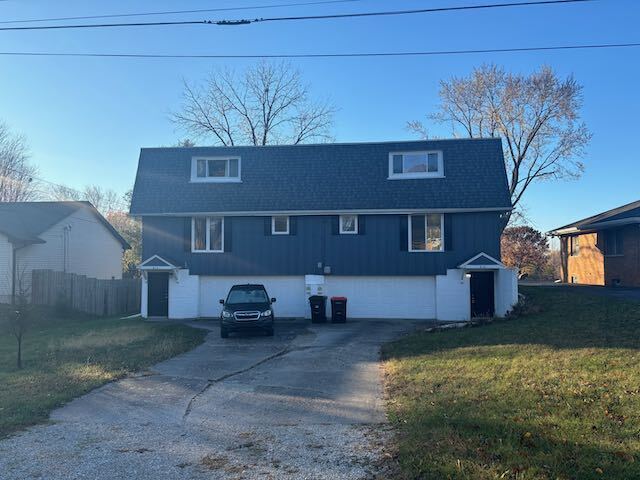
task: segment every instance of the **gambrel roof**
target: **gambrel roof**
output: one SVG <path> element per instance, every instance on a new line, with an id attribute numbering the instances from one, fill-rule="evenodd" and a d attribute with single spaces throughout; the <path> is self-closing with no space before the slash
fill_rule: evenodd
<path id="1" fill-rule="evenodd" d="M 168 148 L 145 148 L 141 149 L 131 208 L 133 215 L 172 215 L 220 212 L 228 213 L 285 211 L 290 212 L 363 211 L 422 209 L 459 210 L 510 210 L 511 206 L 501 142 L 499 138 L 364 143 L 266 146 Z M 394 152 L 442 150 L 445 175 L 441 178 L 389 180 L 389 155 Z M 215 157 L 234 156 L 241 158 L 241 182 L 213 183 L 191 182 L 192 157 Z"/>

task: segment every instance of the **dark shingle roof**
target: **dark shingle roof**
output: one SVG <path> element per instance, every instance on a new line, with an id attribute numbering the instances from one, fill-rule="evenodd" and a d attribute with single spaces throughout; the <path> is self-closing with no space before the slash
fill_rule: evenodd
<path id="1" fill-rule="evenodd" d="M 38 236 L 60 221 L 82 208 L 88 209 L 127 250 L 130 246 L 105 218 L 88 202 L 63 201 L 61 202 L 10 202 L 0 203 L 0 231 L 14 241 L 22 243 L 45 243 Z"/>
<path id="2" fill-rule="evenodd" d="M 511 206 L 500 139 L 454 139 L 448 140 L 347 144 L 324 144 L 291 146 L 160 148 L 146 148 L 141 151 L 130 213 L 139 215 L 150 214 L 214 212 L 311 211 L 406 209 L 419 208 L 458 208 L 463 209 L 486 208 L 507 209 Z M 388 180 L 389 152 L 443 150 L 445 178 Z M 241 183 L 190 183 L 191 157 L 196 156 L 215 156 L 236 155 L 241 157 Z"/>
<path id="3" fill-rule="evenodd" d="M 555 234 L 562 230 L 575 228 L 578 229 L 589 226 L 597 227 L 598 223 L 622 220 L 636 217 L 640 217 L 640 200 L 591 216 L 552 230 L 550 233 Z"/>

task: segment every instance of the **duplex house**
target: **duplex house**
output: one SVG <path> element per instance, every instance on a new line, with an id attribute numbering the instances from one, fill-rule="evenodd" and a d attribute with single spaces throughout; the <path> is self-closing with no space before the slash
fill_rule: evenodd
<path id="1" fill-rule="evenodd" d="M 124 250 L 130 248 L 128 244 L 102 215 L 88 202 L 16 202 L 14 203 L 0 203 L 0 303 L 9 303 L 19 294 L 30 294 L 31 276 L 33 269 L 50 269 L 55 271 L 73 273 L 100 279 L 122 278 L 122 256 Z"/>
<path id="2" fill-rule="evenodd" d="M 549 233 L 560 237 L 562 280 L 567 283 L 599 285 L 640 287 L 640 201 L 636 201 L 569 224 L 558 228 Z"/>
<path id="3" fill-rule="evenodd" d="M 142 315 L 175 318 L 219 316 L 219 301 L 233 284 L 262 283 L 277 300 L 276 312 L 278 316 L 299 317 L 309 316 L 308 297 L 313 294 L 348 297 L 348 316 L 366 318 L 427 318 L 445 320 L 466 320 L 473 316 L 504 315 L 517 300 L 516 273 L 500 263 L 500 237 L 511 205 L 500 139 L 455 139 L 449 140 L 280 146 L 148 148 L 141 149 L 130 214 L 142 218 L 142 261 L 140 268 L 143 274 Z"/>

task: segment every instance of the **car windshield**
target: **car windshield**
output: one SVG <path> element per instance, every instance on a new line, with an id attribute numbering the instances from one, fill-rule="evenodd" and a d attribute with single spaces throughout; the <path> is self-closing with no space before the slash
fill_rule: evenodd
<path id="1" fill-rule="evenodd" d="M 229 293 L 226 303 L 229 304 L 256 303 L 268 303 L 268 297 L 265 290 L 262 288 L 241 288 L 237 289 L 232 289 Z"/>

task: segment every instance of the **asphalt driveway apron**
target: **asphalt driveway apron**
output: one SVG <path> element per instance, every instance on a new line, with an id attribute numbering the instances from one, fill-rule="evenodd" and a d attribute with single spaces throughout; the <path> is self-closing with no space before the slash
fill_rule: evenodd
<path id="1" fill-rule="evenodd" d="M 217 327 L 201 322 L 197 323 L 212 330 L 205 343 L 192 351 L 157 365 L 149 372 L 106 385 L 52 413 L 53 424 L 34 427 L 23 433 L 0 442 L 0 479 L 86 479 L 296 478 L 333 479 L 375 478 L 386 435 L 379 362 L 379 349 L 381 344 L 414 327 L 412 321 L 352 321 L 344 325 L 311 325 L 302 321 L 278 324 L 274 338 L 244 336 L 220 339 Z"/>

